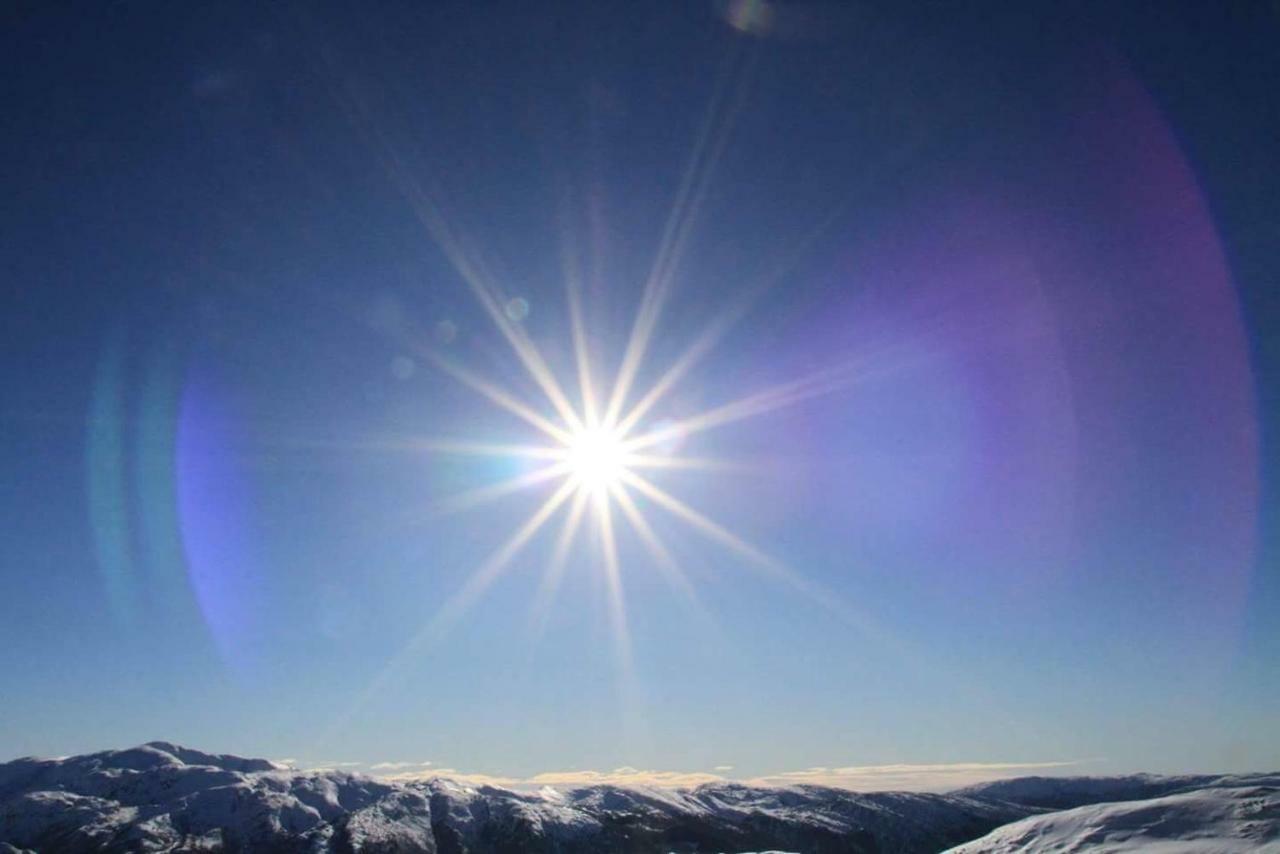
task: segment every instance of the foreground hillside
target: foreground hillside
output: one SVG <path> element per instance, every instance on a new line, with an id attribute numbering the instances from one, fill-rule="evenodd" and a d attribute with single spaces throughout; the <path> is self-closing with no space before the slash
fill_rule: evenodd
<path id="1" fill-rule="evenodd" d="M 1280 777 L 1242 779 L 1224 778 L 1207 787 L 1149 799 L 1091 805 L 1035 816 L 1001 827 L 984 837 L 953 849 L 949 854 L 1007 854 L 1011 852 L 1100 852 L 1107 854 L 1136 851 L 1158 851 L 1164 854 L 1203 852 L 1230 854 L 1249 852 L 1280 852 Z"/>
<path id="2" fill-rule="evenodd" d="M 815 787 L 768 789 L 721 783 L 674 791 L 597 786 L 529 794 L 488 787 L 474 788 L 443 779 L 395 784 L 341 772 L 302 772 L 282 769 L 265 760 L 208 754 L 159 741 L 133 748 L 54 760 L 22 759 L 0 765 L 0 850 L 81 851 L 131 851 L 438 852 L 452 854 L 544 852 L 730 852 L 774 850 L 809 852 L 934 852 L 975 839 L 1011 822 L 1045 820 L 1047 790 L 1056 805 L 1164 794 L 1191 786 L 1214 786 L 1221 778 L 1105 778 L 990 784 L 948 794 L 858 793 Z M 1264 810 L 1253 840 L 1275 832 L 1276 818 Z"/>

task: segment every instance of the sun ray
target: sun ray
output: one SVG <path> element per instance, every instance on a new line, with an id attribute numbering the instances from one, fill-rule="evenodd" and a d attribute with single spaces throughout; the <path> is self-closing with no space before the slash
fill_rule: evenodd
<path id="1" fill-rule="evenodd" d="M 441 606 L 385 665 L 330 728 L 330 736 L 345 726 L 375 696 L 389 689 L 395 679 L 425 647 L 442 639 L 501 574 L 515 557 L 539 531 L 573 492 L 573 485 L 566 481 L 538 507 L 518 530 L 485 560 L 460 589 Z"/>
<path id="2" fill-rule="evenodd" d="M 421 224 L 474 295 L 508 342 L 531 377 L 542 390 L 562 419 L 572 427 L 579 427 L 578 417 L 543 358 L 522 328 L 509 319 L 492 283 L 493 278 L 485 269 L 478 253 L 469 250 L 461 233 L 450 221 L 439 198 L 444 193 L 427 191 L 418 175 L 427 173 L 420 163 L 417 170 L 410 169 L 404 158 L 387 134 L 352 79 L 343 75 L 338 99 L 359 131 L 374 150 L 392 182 L 400 191 Z"/>
<path id="3" fill-rule="evenodd" d="M 684 436 L 795 404 L 801 401 L 833 392 L 848 385 L 855 375 L 851 368 L 837 367 L 823 370 L 804 378 L 779 384 L 624 441 L 624 448 L 631 453 L 673 438 Z"/>
<path id="4" fill-rule="evenodd" d="M 597 490 L 590 496 L 594 502 L 601 542 L 607 588 L 610 622 L 614 636 L 615 648 L 623 673 L 628 675 L 632 672 L 629 630 L 627 626 L 624 596 L 621 584 L 621 577 L 616 540 L 613 527 L 611 507 L 606 490 Z"/>
<path id="5" fill-rule="evenodd" d="M 353 75 L 340 71 L 329 50 L 321 50 L 321 57 L 337 82 L 335 89 L 336 99 L 355 129 L 364 139 L 380 162 L 392 184 L 400 191 L 419 222 L 445 254 L 446 258 L 464 280 L 469 282 L 479 275 L 438 200 L 440 193 L 433 194 L 424 189 L 420 176 L 428 173 L 423 164 L 411 170 L 396 145 L 391 140 L 369 104 Z"/>
<path id="6" fill-rule="evenodd" d="M 691 344 L 618 423 L 619 432 L 627 434 L 652 407 L 713 349 L 716 345 L 747 313 L 761 296 L 772 288 L 812 246 L 834 221 L 840 209 L 836 208 L 827 215 L 796 244 L 768 273 L 761 277 L 738 298 L 712 319 Z"/>
<path id="7" fill-rule="evenodd" d="M 784 564 L 768 555 L 709 518 L 640 476 L 629 472 L 623 474 L 623 480 L 654 502 L 707 536 L 742 557 L 746 558 L 747 562 L 777 580 L 782 581 L 828 608 L 833 608 L 835 604 L 832 597 L 796 573 Z"/>
<path id="8" fill-rule="evenodd" d="M 574 491 L 573 484 L 566 481 L 552 494 L 543 503 L 503 546 L 493 553 L 470 577 L 461 590 L 454 594 L 428 623 L 428 627 L 439 626 L 447 629 L 470 607 L 505 569 L 512 560 Z"/>
<path id="9" fill-rule="evenodd" d="M 470 371 L 435 353 L 428 351 L 423 354 L 442 370 L 499 406 L 505 409 L 563 444 L 571 439 L 571 433 L 545 418 L 498 386 L 482 378 Z"/>
<path id="10" fill-rule="evenodd" d="M 575 539 L 586 509 L 589 493 L 584 490 L 578 489 L 574 496 L 573 502 L 561 528 L 550 560 L 535 594 L 530 610 L 534 637 L 540 637 L 544 633 L 550 614 L 550 608 L 555 599 L 567 565 L 568 553 Z"/>
<path id="11" fill-rule="evenodd" d="M 396 436 L 391 437 L 345 440 L 287 438 L 283 440 L 275 440 L 272 444 L 287 448 L 401 452 L 410 453 L 432 453 L 467 456 L 513 457 L 524 459 L 559 460 L 564 458 L 563 450 L 555 446 L 520 443 L 500 443 L 482 442 L 440 437 Z"/>
<path id="12" fill-rule="evenodd" d="M 631 430 L 668 391 L 678 383 L 681 378 L 705 356 L 732 325 L 741 312 L 729 312 L 723 314 L 705 329 L 686 350 L 618 423 L 618 430 L 625 434 Z"/>
<path id="13" fill-rule="evenodd" d="M 700 128 L 656 252 L 605 413 L 603 423 L 610 425 L 615 423 L 628 396 L 669 292 L 671 281 L 709 186 L 711 177 L 727 143 L 734 123 L 745 100 L 745 74 L 727 109 L 724 104 L 735 68 L 732 57 L 714 88 L 703 124 Z"/>
<path id="14" fill-rule="evenodd" d="M 712 471 L 762 472 L 767 468 L 763 465 L 739 461 L 719 459 L 710 457 L 672 456 L 628 453 L 624 458 L 626 467 L 632 469 L 674 469 Z"/>
<path id="15" fill-rule="evenodd" d="M 784 570 L 783 565 L 740 538 L 725 528 L 668 493 L 641 476 L 628 472 L 623 475 L 624 482 L 631 486 L 657 504 L 693 526 L 708 536 L 757 565 L 773 570 Z"/>
<path id="16" fill-rule="evenodd" d="M 571 331 L 586 424 L 591 428 L 599 424 L 599 417 L 591 372 L 588 347 L 582 315 L 581 300 L 577 288 L 570 290 L 569 305 Z"/>
<path id="17" fill-rule="evenodd" d="M 534 344 L 522 328 L 508 318 L 504 307 L 485 282 L 468 280 L 468 284 L 482 306 L 516 353 L 523 366 L 534 381 L 540 387 L 560 416 L 573 429 L 581 429 L 583 425 L 550 369 Z"/>
<path id="18" fill-rule="evenodd" d="M 508 478 L 498 482 L 459 493 L 434 504 L 430 509 L 437 514 L 453 513 L 472 508 L 532 487 L 567 474 L 570 467 L 565 463 L 561 462 Z"/>
<path id="19" fill-rule="evenodd" d="M 631 497 L 621 485 L 613 485 L 611 493 L 630 525 L 654 558 L 658 567 L 668 582 L 685 600 L 687 604 L 695 608 L 701 615 L 705 615 L 695 590 L 678 563 L 653 530 Z"/>
<path id="20" fill-rule="evenodd" d="M 780 581 L 858 631 L 906 656 L 902 643 L 886 632 L 871 618 L 855 609 L 823 586 L 798 574 L 791 568 L 747 542 L 719 524 L 640 476 L 627 471 L 622 479 L 650 499 L 712 540 L 719 543 L 747 560 L 747 565 L 755 568 L 773 580 Z"/>
<path id="21" fill-rule="evenodd" d="M 356 123 L 369 139 L 393 182 L 399 189 L 424 228 L 439 247 L 503 336 L 536 384 L 541 388 L 566 423 L 577 427 L 577 415 L 534 343 L 521 328 L 509 319 L 492 283 L 493 277 L 487 273 L 477 254 L 468 251 L 460 233 L 452 225 L 435 195 L 426 190 L 399 153 L 354 88 L 348 85 L 346 89 L 346 108 L 363 120 Z"/>
<path id="22" fill-rule="evenodd" d="M 406 440 L 398 444 L 398 447 L 409 450 L 419 450 L 444 454 L 504 457 L 514 457 L 528 459 L 562 460 L 564 456 L 563 450 L 555 447 L 523 444 L 490 443 L 448 439 L 423 438 Z"/>
<path id="23" fill-rule="evenodd" d="M 580 275 L 564 238 L 562 242 L 562 265 L 565 277 L 566 293 L 571 336 L 583 410 L 583 419 L 590 430 L 599 425 L 599 414 L 591 368 L 590 350 L 583 315 Z"/>

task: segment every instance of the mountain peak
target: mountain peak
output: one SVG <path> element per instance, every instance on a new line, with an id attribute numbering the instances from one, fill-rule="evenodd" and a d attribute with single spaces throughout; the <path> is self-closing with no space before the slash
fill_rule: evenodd
<path id="1" fill-rule="evenodd" d="M 228 754 L 212 754 L 178 745 L 165 741 L 150 741 L 131 750 L 136 751 L 153 751 L 171 757 L 180 764 L 206 766 L 244 773 L 249 773 L 280 770 L 276 764 L 266 759 L 254 758 L 246 758 Z"/>

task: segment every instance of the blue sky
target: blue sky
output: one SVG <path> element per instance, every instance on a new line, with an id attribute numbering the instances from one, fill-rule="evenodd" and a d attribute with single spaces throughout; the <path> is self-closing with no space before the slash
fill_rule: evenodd
<path id="1" fill-rule="evenodd" d="M 991 8 L 989 20 L 932 10 L 744 5 L 365 8 L 337 4 L 274 14 L 251 8 L 26 9 L 6 31 L 0 252 L 5 260 L 0 575 L 1 756 L 59 755 L 159 739 L 308 765 L 403 763 L 515 781 L 671 774 L 937 787 L 995 775 L 1275 768 L 1280 586 L 1274 559 L 1274 281 L 1277 172 L 1268 157 L 1278 20 L 1270 7 L 1125 6 Z M 660 493 L 624 486 L 672 561 L 662 562 L 611 497 L 616 574 L 597 509 L 586 510 L 553 598 L 540 594 L 571 499 L 480 590 L 476 574 L 557 489 L 559 478 L 461 507 L 457 497 L 529 474 L 545 460 L 454 452 L 446 443 L 560 444 L 459 377 L 481 377 L 546 420 L 564 420 L 525 365 L 534 350 L 579 416 L 584 408 L 571 316 L 577 299 L 597 395 L 613 389 L 639 311 L 656 309 L 627 402 L 634 405 L 710 328 L 718 337 L 633 428 L 681 466 L 638 470 Z M 721 527 L 695 524 L 655 495 L 673 497 Z"/>

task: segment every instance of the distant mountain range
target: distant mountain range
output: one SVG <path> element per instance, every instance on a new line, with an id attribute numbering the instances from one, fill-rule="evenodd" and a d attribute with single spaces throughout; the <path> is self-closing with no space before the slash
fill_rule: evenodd
<path id="1" fill-rule="evenodd" d="M 526 793 L 485 786 L 473 787 L 445 779 L 393 783 L 346 772 L 285 770 L 266 760 L 205 753 L 162 741 L 133 748 L 58 759 L 20 759 L 0 765 L 0 852 L 201 851 L 306 852 L 438 852 L 442 854 L 497 854 L 605 852 L 936 852 L 958 845 L 960 852 L 1131 850 L 1157 845 L 1161 851 L 1280 851 L 1280 775 L 1074 778 L 1022 778 L 974 786 L 944 794 L 888 792 L 860 793 L 821 787 L 761 788 L 725 783 L 673 790 L 597 786 Z"/>

